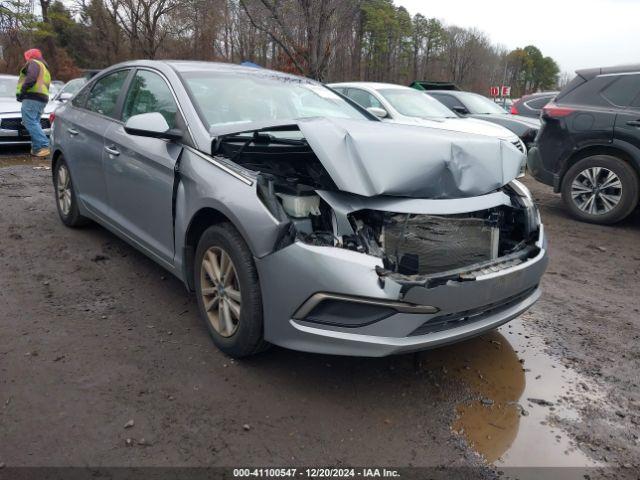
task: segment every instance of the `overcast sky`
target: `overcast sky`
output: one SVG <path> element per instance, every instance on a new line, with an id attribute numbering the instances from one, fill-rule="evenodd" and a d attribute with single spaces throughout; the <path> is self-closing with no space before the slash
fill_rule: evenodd
<path id="1" fill-rule="evenodd" d="M 436 17 L 448 24 L 477 28 L 487 33 L 493 42 L 511 49 L 532 44 L 541 49 L 543 55 L 553 57 L 559 64 L 561 71 L 573 73 L 577 69 L 588 67 L 597 67 L 629 63 L 640 63 L 640 0 L 523 0 L 499 1 L 464 0 L 395 0 L 395 4 L 404 6 L 411 14 L 420 13 L 427 17 Z"/>

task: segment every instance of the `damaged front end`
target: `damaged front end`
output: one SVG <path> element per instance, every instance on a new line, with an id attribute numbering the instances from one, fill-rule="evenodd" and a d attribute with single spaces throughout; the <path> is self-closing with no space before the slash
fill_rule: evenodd
<path id="1" fill-rule="evenodd" d="M 538 283 L 546 264 L 544 237 L 538 212 L 526 188 L 517 181 L 522 156 L 496 140 L 472 139 L 470 148 L 460 137 L 430 133 L 434 146 L 430 153 L 422 148 L 423 164 L 406 165 L 389 157 L 386 167 L 380 160 L 386 155 L 342 131 L 336 136 L 335 122 L 315 121 L 231 134 L 217 138 L 213 153 L 255 173 L 257 195 L 280 229 L 271 254 L 256 261 L 262 281 L 266 338 L 280 345 L 303 350 L 348 354 L 377 355 L 414 350 L 460 338 L 504 322 L 528 308 L 539 296 Z M 314 338 L 330 336 L 332 345 L 318 345 Z M 478 154 L 473 164 L 473 151 L 496 155 L 499 160 Z M 336 139 L 341 137 L 344 147 L 339 159 Z M 281 324 L 287 318 L 295 332 Z M 410 194 L 399 195 L 403 183 Z M 414 147 L 408 154 L 417 158 L 418 152 Z M 416 177 L 429 184 L 416 183 Z M 370 157 L 373 167 L 363 158 Z"/>
<path id="2" fill-rule="evenodd" d="M 251 171 L 257 172 L 257 194 L 279 224 L 281 231 L 274 251 L 298 241 L 311 245 L 346 249 L 381 258 L 383 265 L 375 269 L 381 280 L 392 278 L 405 285 L 422 284 L 429 286 L 452 280 L 469 281 L 481 274 L 517 265 L 536 255 L 539 249 L 535 244 L 539 231 L 539 215 L 525 187 L 515 180 L 478 196 L 455 198 L 441 187 L 453 178 L 468 177 L 471 172 L 479 179 L 469 190 L 481 192 L 504 181 L 504 161 L 488 163 L 498 171 L 496 175 L 487 175 L 486 158 L 478 157 L 470 164 L 468 156 L 437 157 L 438 153 L 426 155 L 423 151 L 423 168 L 416 168 L 415 175 L 402 173 L 409 184 L 425 170 L 433 172 L 426 180 L 433 184 L 421 188 L 439 198 L 410 198 L 386 194 L 367 196 L 354 192 L 375 188 L 394 191 L 399 189 L 398 184 L 384 184 L 372 176 L 390 174 L 394 171 L 393 161 L 384 171 L 369 166 L 356 173 L 367 179 L 354 178 L 352 184 L 345 184 L 347 171 L 353 171 L 362 157 L 372 153 L 372 163 L 379 162 L 379 152 L 355 142 L 351 132 L 344 140 L 345 148 L 342 154 L 344 168 L 336 175 L 342 185 L 338 186 L 326 167 L 327 162 L 334 168 L 341 163 L 334 158 L 328 160 L 315 152 L 325 152 L 335 136 L 329 135 L 323 143 L 317 129 L 305 124 L 283 125 L 219 137 L 215 147 L 216 153 Z M 446 139 L 450 144 L 444 151 L 463 150 L 466 141 Z M 304 133 L 313 135 L 318 145 L 314 151 Z M 514 179 L 519 171 L 517 162 L 510 171 Z M 493 152 L 498 158 L 503 150 L 494 148 Z M 492 139 L 490 146 L 501 145 Z M 336 156 L 335 145 L 329 149 Z M 457 184 L 457 192 L 464 188 Z"/>
<path id="3" fill-rule="evenodd" d="M 280 249 L 296 241 L 315 246 L 340 248 L 373 256 L 382 260 L 382 264 L 375 269 L 382 283 L 387 277 L 407 287 L 414 285 L 435 286 L 451 281 L 470 281 L 481 275 L 518 265 L 537 255 L 541 249 L 537 244 L 540 234 L 539 215 L 530 198 L 517 193 L 525 190 L 515 180 L 490 197 L 487 208 L 476 209 L 468 200 L 460 200 L 458 208 L 448 209 L 451 213 L 442 213 L 441 202 L 456 203 L 456 200 L 414 200 L 407 204 L 392 198 L 370 200 L 366 198 L 344 198 L 352 195 L 314 189 L 308 186 L 290 185 L 261 177 L 260 194 L 275 216 L 286 223 L 276 249 Z"/>

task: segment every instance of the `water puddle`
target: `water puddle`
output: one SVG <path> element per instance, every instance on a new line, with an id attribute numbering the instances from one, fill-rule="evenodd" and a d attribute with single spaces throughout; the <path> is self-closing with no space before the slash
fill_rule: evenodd
<path id="1" fill-rule="evenodd" d="M 423 362 L 430 368 L 442 368 L 467 384 L 481 399 L 457 405 L 457 418 L 452 428 L 464 437 L 490 463 L 500 466 L 562 466 L 583 467 L 599 465 L 577 448 L 576 444 L 558 425 L 558 420 L 580 420 L 580 415 L 573 405 L 574 400 L 603 401 L 603 396 L 590 381 L 576 372 L 563 366 L 559 361 L 545 353 L 545 346 L 541 338 L 529 334 L 526 328 L 527 314 L 495 331 L 469 341 L 423 354 Z"/>

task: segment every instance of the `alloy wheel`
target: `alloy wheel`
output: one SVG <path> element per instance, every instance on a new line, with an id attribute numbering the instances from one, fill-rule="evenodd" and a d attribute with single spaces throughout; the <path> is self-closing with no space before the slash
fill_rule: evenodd
<path id="1" fill-rule="evenodd" d="M 215 331 L 223 337 L 231 337 L 237 330 L 239 325 L 241 309 L 241 293 L 236 269 L 228 253 L 219 247 L 211 247 L 204 254 L 201 267 L 201 295 L 208 320 Z"/>
<path id="2" fill-rule="evenodd" d="M 589 167 L 578 174 L 573 181 L 571 185 L 571 196 L 573 201 L 578 208 L 584 212 L 593 215 L 601 215 L 611 212 L 620 202 L 622 198 L 622 184 L 620 178 L 612 171 L 603 167 Z"/>
<path id="3" fill-rule="evenodd" d="M 71 192 L 71 185 L 70 176 L 66 165 L 63 164 L 59 166 L 57 176 L 57 198 L 60 209 L 64 216 L 68 216 L 71 210 L 71 203 L 72 199 Z"/>

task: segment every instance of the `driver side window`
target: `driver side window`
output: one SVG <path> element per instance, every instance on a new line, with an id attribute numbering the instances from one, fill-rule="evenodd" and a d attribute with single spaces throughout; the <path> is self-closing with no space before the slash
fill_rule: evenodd
<path id="1" fill-rule="evenodd" d="M 135 75 L 132 81 L 124 103 L 122 119 L 125 123 L 132 116 L 140 114 L 157 112 L 163 115 L 170 128 L 176 128 L 177 105 L 172 93 L 164 79 L 159 75 L 153 72 L 145 70 L 139 70 Z"/>

